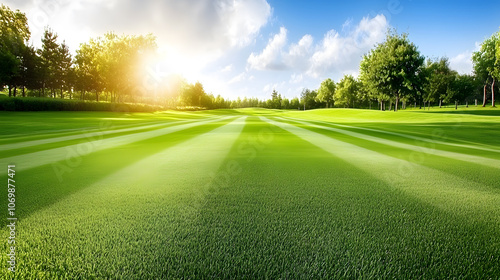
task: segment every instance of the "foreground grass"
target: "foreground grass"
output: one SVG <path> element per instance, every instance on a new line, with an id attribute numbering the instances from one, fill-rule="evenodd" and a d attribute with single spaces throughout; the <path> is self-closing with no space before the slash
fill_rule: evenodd
<path id="1" fill-rule="evenodd" d="M 169 112 L 154 114 L 83 113 L 12 113 L 0 121 L 8 136 L 1 139 L 0 146 L 10 148 L 0 155 L 2 165 L 41 151 L 51 151 L 80 144 L 103 145 L 125 135 L 138 140 L 52 163 L 36 165 L 46 159 L 33 158 L 32 168 L 17 172 L 17 279 L 131 278 L 136 279 L 161 278 L 284 278 L 299 279 L 322 278 L 444 278 L 495 279 L 500 277 L 500 211 L 499 166 L 484 164 L 500 161 L 499 128 L 500 118 L 493 113 L 456 113 L 444 108 L 441 113 L 403 112 L 398 113 L 356 110 L 320 110 L 301 112 L 246 109 L 187 113 Z M 77 138 L 82 130 L 112 132 L 97 138 Z M 0 235 L 2 252 L 7 252 L 7 222 L 4 218 Z M 60 165 L 70 169 L 59 178 L 53 168 Z M 29 141 L 34 144 L 20 149 L 12 146 Z M 0 271 L 1 278 L 14 277 L 4 269 Z M 0 204 L 7 205 L 5 191 Z M 6 265 L 7 257 L 3 253 L 0 261 Z M 102 129 L 102 121 L 112 123 Z M 183 130 L 168 130 L 183 125 Z M 39 141 L 52 138 L 53 142 Z M 5 173 L 0 179 L 6 181 Z"/>

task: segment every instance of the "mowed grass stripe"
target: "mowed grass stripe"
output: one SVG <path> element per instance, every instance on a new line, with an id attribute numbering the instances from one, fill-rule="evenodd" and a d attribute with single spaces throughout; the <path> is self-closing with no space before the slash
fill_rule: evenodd
<path id="1" fill-rule="evenodd" d="M 411 150 L 395 147 L 388 145 L 365 140 L 361 138 L 355 137 L 325 129 L 312 127 L 292 121 L 287 121 L 287 123 L 294 124 L 299 127 L 321 134 L 370 150 L 395 158 L 407 161 L 441 171 L 466 180 L 478 183 L 476 186 L 483 186 L 482 191 L 486 191 L 499 192 L 500 190 L 498 183 L 500 179 L 500 174 L 498 168 L 452 159 L 445 157 L 425 153 L 418 150 Z"/>
<path id="2" fill-rule="evenodd" d="M 345 279 L 398 278 L 402 279 L 473 278 L 484 278 L 499 272 L 495 265 L 498 247 L 490 244 L 491 228 L 482 229 L 481 225 L 464 222 L 461 216 L 450 214 L 388 185 L 370 174 L 286 131 L 250 117 L 248 124 L 225 162 L 194 227 L 193 233 L 187 236 L 184 261 L 173 265 L 183 267 L 181 275 L 174 269 L 160 278 L 217 279 Z M 228 170 L 228 166 L 239 167 Z"/>
<path id="3" fill-rule="evenodd" d="M 176 124 L 180 124 L 190 122 L 190 120 L 182 120 L 178 121 L 173 121 L 169 122 L 163 121 L 158 123 L 152 124 L 148 123 L 132 126 L 134 127 L 122 128 L 116 128 L 109 124 L 104 124 L 100 129 L 96 129 L 79 131 L 78 134 L 65 136 L 59 136 L 51 138 L 47 138 L 36 140 L 22 141 L 14 143 L 0 145 L 0 149 L 4 151 L 9 150 L 35 146 L 44 144 L 61 142 L 71 140 L 86 138 L 90 139 L 110 134 L 129 132 L 133 133 L 135 131 L 158 128 L 165 126 Z"/>
<path id="4" fill-rule="evenodd" d="M 102 133 L 96 133 L 90 134 L 84 133 L 75 139 L 43 144 L 5 151 L 0 155 L 0 159 L 3 158 L 23 155 L 24 154 L 28 154 L 61 147 L 66 146 L 77 145 L 86 142 L 98 141 L 100 142 L 117 137 L 138 134 L 143 133 L 174 126 L 182 124 L 193 123 L 196 121 L 188 120 L 183 121 L 168 122 L 162 122 L 161 126 L 145 127 L 138 127 L 134 129 L 123 131 L 115 132 L 115 130 L 102 131 Z"/>
<path id="5" fill-rule="evenodd" d="M 480 143 L 467 144 L 463 144 L 451 142 L 447 142 L 435 139 L 431 139 L 423 137 L 406 134 L 385 130 L 364 127 L 358 126 L 353 126 L 330 122 L 315 120 L 302 119 L 289 117 L 282 117 L 282 118 L 291 120 L 296 121 L 306 121 L 310 123 L 317 124 L 321 124 L 354 130 L 358 130 L 370 132 L 374 132 L 377 134 L 383 134 L 405 138 L 422 142 L 462 148 L 473 150 L 477 150 L 498 153 L 500 153 L 500 149 L 496 148 L 482 146 L 484 145 Z M 437 138 L 438 134 L 433 137 Z"/>
<path id="6" fill-rule="evenodd" d="M 180 176 L 179 172 L 189 174 L 187 177 L 191 178 L 199 176 L 205 176 L 217 170 L 220 163 L 226 156 L 234 142 L 238 137 L 244 126 L 246 117 L 241 117 L 233 121 L 209 132 L 200 135 L 175 146 L 159 152 L 111 175 L 96 184 L 110 184 L 115 185 L 121 188 L 120 185 L 134 184 L 134 182 L 140 182 L 147 178 L 147 181 L 155 180 L 161 182 L 161 177 L 165 177 L 168 174 L 176 173 L 176 176 Z M 198 166 L 199 172 L 194 173 L 189 167 L 190 165 Z M 202 171 L 201 167 L 208 168 Z M 211 164 L 206 164 L 208 160 Z"/>
<path id="7" fill-rule="evenodd" d="M 281 115 L 310 120 L 315 120 L 324 121 L 377 129 L 395 132 L 427 138 L 434 138 L 446 142 L 475 145 L 477 143 L 481 146 L 495 149 L 499 149 L 498 141 L 495 141 L 500 126 L 495 118 L 476 115 L 469 115 L 465 116 L 461 115 L 441 114 L 437 112 L 399 111 L 397 113 L 372 110 L 336 109 L 321 109 L 302 112 L 286 112 Z"/>
<path id="8" fill-rule="evenodd" d="M 194 213 L 185 207 L 199 188 L 208 185 L 212 179 L 211 173 L 217 171 L 231 149 L 245 125 L 245 118 L 243 117 L 136 162 L 73 194 L 19 222 L 19 260 L 17 277 L 32 279 L 65 277 L 69 279 L 88 278 L 123 278 L 148 279 L 161 277 L 176 268 L 171 264 L 182 262 L 185 255 L 183 243 L 187 235 L 193 234 L 193 230 L 186 221 L 186 211 L 190 214 Z M 56 254 L 49 254 L 54 248 L 58 248 Z M 0 270 L 0 275 L 7 272 Z"/>
<path id="9" fill-rule="evenodd" d="M 144 140 L 95 152 L 84 157 L 72 159 L 70 162 L 63 160 L 52 164 L 40 166 L 18 174 L 26 174 L 30 176 L 17 176 L 16 184 L 24 186 L 16 190 L 16 195 L 23 198 L 17 202 L 16 215 L 22 219 L 43 208 L 53 204 L 69 195 L 87 187 L 112 174 L 147 157 L 208 132 L 228 123 L 230 119 L 202 125 Z M 8 204 L 7 195 L 0 197 L 0 204 Z M 0 227 L 5 225 L 8 220 L 0 220 Z M 0 175 L 0 180 L 7 180 L 7 175 Z"/>
<path id="10" fill-rule="evenodd" d="M 208 120 L 195 122 L 173 126 L 146 132 L 138 133 L 131 135 L 125 135 L 102 140 L 88 141 L 76 144 L 27 154 L 0 159 L 0 162 L 7 164 L 16 164 L 16 168 L 20 171 L 55 162 L 62 160 L 69 159 L 73 157 L 84 156 L 94 152 L 143 140 L 175 132 L 193 127 L 230 118 L 230 116 Z"/>
<path id="11" fill-rule="evenodd" d="M 490 167 L 500 168 L 500 160 L 482 157 L 466 154 L 441 150 L 435 148 L 433 149 L 421 146 L 408 144 L 369 135 L 347 130 L 312 124 L 313 123 L 297 120 L 293 120 L 296 122 L 307 126 L 312 127 L 328 130 L 358 138 L 373 142 L 413 151 L 418 151 L 423 153 L 445 157 L 456 160 L 461 160 L 466 162 L 470 162 L 483 165 Z M 278 117 L 277 119 L 286 120 Z"/>
<path id="12" fill-rule="evenodd" d="M 161 123 L 167 121 L 203 119 L 211 115 L 201 113 L 193 114 L 186 112 L 166 111 L 157 113 L 134 113 L 130 114 L 107 112 L 16 112 L 16 118 L 11 118 L 7 117 L 1 118 L 4 112 L 0 112 L 0 124 L 5 133 L 0 141 L 0 144 L 9 144 L 19 142 L 29 141 L 80 134 L 83 131 L 99 131 L 102 123 L 110 123 L 114 129 L 121 129 L 148 124 Z M 10 131 L 16 131 L 17 133 L 6 135 Z M 22 126 L 18 125 L 22 122 Z"/>
<path id="13" fill-rule="evenodd" d="M 474 182 L 404 160 L 398 159 L 314 132 L 287 123 L 274 121 L 267 118 L 261 117 L 264 121 L 277 126 L 309 142 L 367 172 L 377 178 L 394 187 L 402 190 L 430 204 L 448 211 L 461 214 L 469 218 L 487 220 L 497 224 L 500 224 L 500 193 L 484 192 L 485 186 Z"/>

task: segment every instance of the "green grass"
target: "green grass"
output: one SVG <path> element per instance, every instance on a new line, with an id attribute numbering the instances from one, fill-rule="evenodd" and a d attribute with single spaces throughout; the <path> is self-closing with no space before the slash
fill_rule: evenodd
<path id="1" fill-rule="evenodd" d="M 72 112 L 0 112 L 0 127 L 5 134 L 0 141 L 0 161 L 5 170 L 8 163 L 16 163 L 17 271 L 15 275 L 1 268 L 0 278 L 35 279 L 210 279 L 318 279 L 375 278 L 420 279 L 499 279 L 500 275 L 500 166 L 500 116 L 497 110 L 475 108 L 450 108 L 393 112 L 340 109 L 324 109 L 303 112 L 255 109 L 146 113 Z M 7 217 L 5 213 L 0 223 L 0 245 L 2 268 L 7 266 Z M 0 205 L 7 213 L 7 193 L 5 188 L 0 197 Z M 85 146 L 97 147 L 78 156 L 77 150 Z M 86 138 L 85 133 L 94 133 L 95 138 Z M 0 180 L 7 182 L 6 170 Z"/>

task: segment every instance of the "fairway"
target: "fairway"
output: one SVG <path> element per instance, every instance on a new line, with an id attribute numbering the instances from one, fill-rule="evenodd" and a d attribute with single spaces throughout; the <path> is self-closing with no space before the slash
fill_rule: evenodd
<path id="1" fill-rule="evenodd" d="M 495 109 L 464 108 L 458 109 L 404 110 L 397 113 L 354 109 L 323 109 L 303 111 L 253 109 L 144 113 L 79 112 L 0 112 L 0 160 L 3 172 L 0 176 L 4 186 L 0 199 L 3 214 L 8 212 L 7 165 L 15 164 L 15 258 L 17 279 L 345 279 L 372 278 L 419 279 L 498 279 L 500 274 L 500 112 Z M 1 220 L 0 241 L 2 267 L 7 266 L 11 229 L 5 214 Z M 2 268 L 0 278 L 8 279 L 14 275 Z"/>

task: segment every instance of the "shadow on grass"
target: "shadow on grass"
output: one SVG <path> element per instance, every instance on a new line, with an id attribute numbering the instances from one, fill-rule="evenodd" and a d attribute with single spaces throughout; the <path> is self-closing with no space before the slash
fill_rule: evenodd
<path id="1" fill-rule="evenodd" d="M 52 164 L 50 164 L 27 170 L 24 170 L 16 173 L 16 217 L 21 220 L 28 217 L 32 214 L 59 201 L 72 194 L 77 192 L 126 167 L 140 160 L 199 135 L 210 131 L 225 124 L 228 121 L 220 122 L 216 122 L 161 136 L 97 152 L 81 158 L 81 164 L 67 172 L 63 176 L 63 182 L 59 181 L 53 168 Z M 5 189 L 0 198 L 0 205 L 7 205 L 7 189 Z M 4 218 L 0 223 L 0 226 L 5 226 L 8 222 Z M 2 174 L 0 180 L 7 181 L 7 176 Z M 62 166 L 66 164 L 66 161 L 61 161 Z"/>

